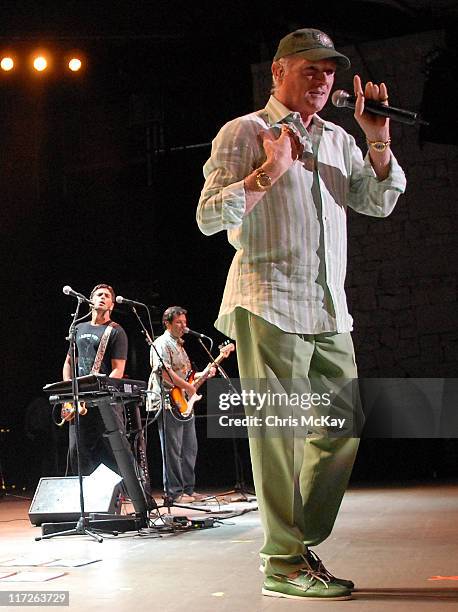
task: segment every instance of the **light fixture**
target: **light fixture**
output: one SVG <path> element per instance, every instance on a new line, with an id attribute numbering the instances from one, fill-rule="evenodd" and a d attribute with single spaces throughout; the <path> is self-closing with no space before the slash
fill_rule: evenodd
<path id="1" fill-rule="evenodd" d="M 12 58 L 10 57 L 3 57 L 0 62 L 0 66 L 2 70 L 7 71 L 8 71 L 12 70 L 14 66 L 14 62 Z"/>
<path id="2" fill-rule="evenodd" d="M 82 66 L 82 63 L 80 59 L 76 57 L 72 57 L 68 62 L 68 66 L 71 71 L 76 72 L 80 70 Z"/>
<path id="3" fill-rule="evenodd" d="M 33 68 L 39 72 L 46 70 L 48 63 L 45 57 L 41 55 L 35 57 L 33 61 Z"/>

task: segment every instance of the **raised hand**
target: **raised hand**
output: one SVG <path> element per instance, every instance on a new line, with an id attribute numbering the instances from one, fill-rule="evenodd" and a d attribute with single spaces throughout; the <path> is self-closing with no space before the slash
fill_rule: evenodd
<path id="1" fill-rule="evenodd" d="M 266 161 L 263 165 L 264 168 L 272 169 L 277 174 L 281 175 L 287 170 L 302 153 L 302 146 L 297 135 L 290 130 L 286 124 L 282 124 L 281 132 L 279 137 L 275 138 L 274 134 L 270 131 L 266 131 L 261 134 L 263 145 L 266 155 Z"/>
<path id="2" fill-rule="evenodd" d="M 354 116 L 356 120 L 366 135 L 367 140 L 372 141 L 380 141 L 385 142 L 389 140 L 389 119 L 378 115 L 364 112 L 364 107 L 365 99 L 374 100 L 378 102 L 387 104 L 388 98 L 387 88 L 384 82 L 377 84 L 370 82 L 366 82 L 363 93 L 362 83 L 359 75 L 355 75 L 353 81 L 356 100 Z"/>

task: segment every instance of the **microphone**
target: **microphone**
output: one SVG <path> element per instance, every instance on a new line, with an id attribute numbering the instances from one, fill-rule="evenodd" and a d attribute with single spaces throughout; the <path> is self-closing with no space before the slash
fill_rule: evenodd
<path id="1" fill-rule="evenodd" d="M 70 286 L 66 285 L 67 286 L 64 286 L 62 292 L 66 295 L 68 295 L 84 301 L 93 306 L 93 303 L 86 297 L 82 294 L 73 290 Z"/>
<path id="2" fill-rule="evenodd" d="M 375 100 L 365 99 L 364 106 L 364 111 L 369 113 L 387 117 L 393 120 L 409 125 L 413 125 L 416 123 L 423 125 L 429 125 L 429 123 L 420 118 L 418 113 L 390 106 Z M 331 98 L 333 105 L 339 108 L 347 108 L 354 109 L 356 102 L 356 96 L 350 94 L 344 90 L 337 90 L 333 93 Z"/>
<path id="3" fill-rule="evenodd" d="M 119 304 L 125 304 L 132 307 L 136 306 L 140 306 L 147 307 L 146 304 L 133 300 L 129 300 L 119 295 L 117 296 L 116 297 L 116 302 Z"/>
<path id="4" fill-rule="evenodd" d="M 211 340 L 211 338 L 203 334 L 190 329 L 187 327 L 184 328 L 184 333 L 187 334 L 189 334 L 199 338 L 206 338 Z"/>

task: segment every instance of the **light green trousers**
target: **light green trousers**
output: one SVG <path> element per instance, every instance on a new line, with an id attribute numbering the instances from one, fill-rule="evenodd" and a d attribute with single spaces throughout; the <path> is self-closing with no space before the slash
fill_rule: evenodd
<path id="1" fill-rule="evenodd" d="M 300 564 L 308 546 L 317 545 L 330 535 L 351 473 L 359 442 L 358 438 L 326 437 L 318 434 L 304 435 L 303 429 L 290 428 L 284 435 L 263 435 L 249 430 L 250 453 L 255 487 L 265 539 L 260 553 L 265 563 L 265 575 L 292 573 Z M 350 333 L 340 334 L 327 333 L 315 335 L 301 335 L 285 332 L 246 310 L 239 307 L 236 311 L 236 336 L 240 379 L 261 379 L 308 380 L 312 391 L 319 393 L 338 391 L 338 379 L 354 379 L 358 376 Z"/>

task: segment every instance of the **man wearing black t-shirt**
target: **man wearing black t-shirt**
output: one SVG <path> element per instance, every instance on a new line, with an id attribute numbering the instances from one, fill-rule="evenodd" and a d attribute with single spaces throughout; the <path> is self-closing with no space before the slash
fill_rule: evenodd
<path id="1" fill-rule="evenodd" d="M 111 320 L 111 313 L 115 304 L 115 294 L 113 288 L 106 284 L 99 284 L 92 290 L 90 298 L 93 303 L 91 321 L 81 323 L 76 326 L 77 365 L 78 377 L 94 373 L 105 374 L 113 378 L 123 378 L 127 356 L 128 344 L 127 335 L 121 326 Z M 90 475 L 101 462 L 117 472 L 117 466 L 107 438 L 103 436 L 105 429 L 99 410 L 91 406 L 85 415 L 80 418 L 79 452 L 82 475 Z M 77 465 L 75 423 L 73 419 L 70 423 L 69 432 L 69 446 L 72 471 L 77 474 Z M 71 380 L 71 370 L 70 357 L 68 353 L 63 368 L 63 380 Z M 102 356 L 99 351 L 100 342 L 107 344 Z"/>

